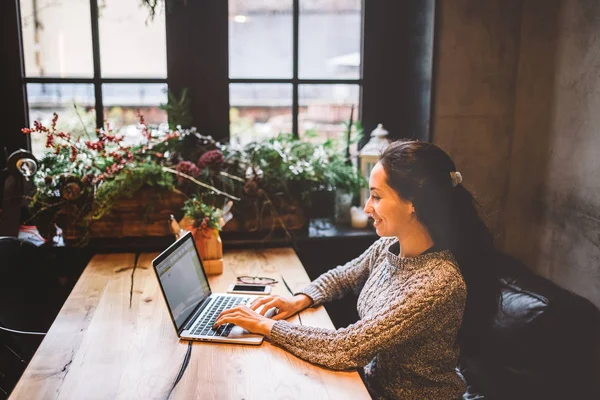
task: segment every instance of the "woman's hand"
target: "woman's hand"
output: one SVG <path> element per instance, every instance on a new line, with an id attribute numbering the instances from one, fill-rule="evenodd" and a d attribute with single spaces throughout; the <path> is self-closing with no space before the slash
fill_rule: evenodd
<path id="1" fill-rule="evenodd" d="M 312 299 L 304 294 L 300 294 L 293 297 L 284 297 L 276 295 L 264 297 L 261 297 L 253 301 L 250 307 L 252 310 L 256 310 L 260 307 L 263 307 L 259 313 L 264 316 L 267 311 L 275 307 L 279 311 L 271 318 L 274 320 L 278 320 L 285 319 L 303 310 L 312 304 Z"/>
<path id="2" fill-rule="evenodd" d="M 230 323 L 234 324 L 252 333 L 266 335 L 266 336 L 270 335 L 271 329 L 275 322 L 275 321 L 260 314 L 245 305 L 239 305 L 237 306 L 223 311 L 217 318 L 215 322 L 214 329 L 223 324 Z"/>
<path id="3" fill-rule="evenodd" d="M 244 305 L 240 305 L 224 311 L 218 316 L 215 322 L 215 328 L 226 323 L 232 323 L 252 333 L 261 334 L 266 336 L 270 335 L 271 329 L 276 321 L 287 318 L 308 307 L 312 304 L 312 299 L 306 295 L 300 294 L 291 298 L 274 295 L 275 296 L 261 297 L 253 301 L 250 307 Z M 276 308 L 277 313 L 271 318 L 264 317 L 266 313 L 273 308 Z M 260 313 L 255 311 L 262 306 Z"/>

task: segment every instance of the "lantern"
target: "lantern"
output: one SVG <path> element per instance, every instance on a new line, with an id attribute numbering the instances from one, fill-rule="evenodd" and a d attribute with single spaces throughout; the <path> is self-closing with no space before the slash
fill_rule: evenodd
<path id="1" fill-rule="evenodd" d="M 371 171 L 375 165 L 379 160 L 382 153 L 389 144 L 390 142 L 387 136 L 389 132 L 383 128 L 383 124 L 379 124 L 372 132 L 370 136 L 371 137 L 369 141 L 359 152 L 361 172 L 368 182 Z M 364 206 L 368 197 L 368 189 L 361 189 L 361 205 Z"/>

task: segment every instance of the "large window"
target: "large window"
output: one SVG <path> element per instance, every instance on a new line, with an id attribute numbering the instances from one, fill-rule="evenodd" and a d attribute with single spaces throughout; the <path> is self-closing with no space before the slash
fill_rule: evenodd
<path id="1" fill-rule="evenodd" d="M 61 127 L 89 136 L 107 120 L 116 128 L 135 136 L 136 111 L 141 111 L 149 123 L 165 123 L 168 117 L 158 106 L 167 101 L 166 86 L 177 96 L 188 88 L 191 122 L 202 133 L 225 139 L 230 136 L 240 142 L 290 131 L 304 139 L 317 140 L 340 137 L 353 110 L 354 120 L 360 119 L 367 133 L 381 123 L 390 131 L 390 137 L 413 137 L 428 140 L 433 60 L 433 31 L 435 0 L 404 2 L 365 0 L 214 0 L 191 1 L 170 0 L 8 0 L 0 2 L 0 29 L 3 39 L 0 51 L 6 72 L 1 75 L 3 90 L 12 101 L 5 109 L 10 117 L 0 137 L 0 144 L 10 151 L 26 145 L 27 138 L 19 130 L 37 119 L 48 122 L 52 112 L 58 111 Z M 157 13 L 153 19 L 142 3 L 157 5 Z M 35 153 L 42 151 L 41 143 L 32 143 Z"/>
<path id="2" fill-rule="evenodd" d="M 229 77 L 230 131 L 231 139 L 242 143 L 256 138 L 272 136 L 280 132 L 291 132 L 309 140 L 339 139 L 345 131 L 353 108 L 358 109 L 361 80 L 360 71 L 361 47 L 362 0 L 324 0 L 320 1 L 300 0 L 229 0 Z"/>
<path id="3" fill-rule="evenodd" d="M 167 77 L 165 27 L 164 15 L 159 15 L 149 24 L 147 12 L 141 9 L 139 0 L 20 0 L 20 8 L 24 66 L 24 80 L 28 102 L 28 116 L 31 124 L 35 119 L 49 125 L 54 112 L 59 113 L 58 128 L 83 136 L 95 136 L 95 127 L 100 127 L 107 123 L 134 142 L 139 133 L 137 129 L 138 111 L 149 124 L 161 124 L 167 121 L 166 113 L 158 107 L 167 101 Z M 45 150 L 45 138 L 33 135 L 31 144 L 34 154 L 41 155 Z"/>

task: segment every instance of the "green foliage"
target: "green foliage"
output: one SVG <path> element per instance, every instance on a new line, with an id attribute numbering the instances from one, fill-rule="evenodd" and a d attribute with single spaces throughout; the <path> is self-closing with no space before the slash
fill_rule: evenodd
<path id="1" fill-rule="evenodd" d="M 338 189 L 342 189 L 354 194 L 358 194 L 361 189 L 367 186 L 368 183 L 357 168 L 352 165 L 347 163 L 342 158 L 336 158 L 329 163 L 327 170 L 328 179 L 334 184 L 331 185 Z"/>
<path id="2" fill-rule="evenodd" d="M 194 221 L 194 226 L 198 228 L 212 228 L 221 230 L 221 223 L 220 223 L 222 214 L 220 209 L 206 203 L 201 199 L 194 197 L 189 199 L 185 202 L 183 207 L 184 215 Z"/>
<path id="3" fill-rule="evenodd" d="M 117 175 L 113 179 L 105 181 L 103 184 L 99 186 L 95 194 L 92 218 L 96 221 L 109 212 L 120 199 L 125 198 L 130 198 L 142 188 L 146 186 L 165 191 L 171 191 L 175 189 L 174 176 L 163 171 L 161 165 L 154 163 L 138 163 Z"/>
<path id="4" fill-rule="evenodd" d="M 247 176 L 257 176 L 266 190 L 271 193 L 282 191 L 293 194 L 300 192 L 301 200 L 306 200 L 311 191 L 316 190 L 341 188 L 356 194 L 366 184 L 366 180 L 361 176 L 359 171 L 341 155 L 335 142 L 329 140 L 322 144 L 316 144 L 295 138 L 290 134 L 280 134 L 274 138 L 251 142 L 242 147 L 226 146 L 223 149 L 226 159 L 239 165 L 240 171 L 245 171 Z"/>
<path id="5" fill-rule="evenodd" d="M 358 120 L 354 122 L 354 133 L 351 137 L 349 144 L 348 142 L 349 145 L 358 143 L 364 136 L 364 129 L 360 120 Z"/>
<path id="6" fill-rule="evenodd" d="M 366 181 L 340 148 L 341 141 L 328 140 L 320 144 L 301 140 L 286 132 L 272 138 L 256 140 L 245 145 L 217 143 L 212 137 L 199 134 L 195 128 L 165 131 L 147 126 L 140 114 L 141 143 L 129 146 L 122 136 L 113 134 L 110 128 L 100 129 L 94 139 L 86 140 L 58 129 L 56 114 L 49 128 L 36 122 L 33 128 L 22 129 L 25 134 L 39 134 L 44 138 L 48 151 L 39 164 L 38 172 L 34 177 L 37 190 L 30 202 L 31 219 L 38 227 L 55 225 L 78 227 L 81 235 L 87 235 L 90 223 L 103 217 L 123 199 L 132 197 L 144 187 L 153 188 L 158 192 L 180 191 L 189 197 L 182 211 L 198 226 L 204 225 L 220 229 L 221 209 L 214 204 L 220 204 L 226 198 L 241 200 L 233 205 L 233 214 L 241 221 L 259 221 L 255 226 L 261 226 L 263 217 L 270 217 L 285 229 L 282 215 L 296 214 L 299 209 L 310 207 L 311 192 L 340 189 L 355 194 L 366 185 Z M 359 141 L 362 130 L 358 121 L 351 142 Z M 150 213 L 153 204 L 145 204 L 139 214 Z M 178 99 L 174 110 L 186 102 Z M 315 133 L 308 131 L 307 138 Z"/>
<path id="7" fill-rule="evenodd" d="M 187 128 L 191 126 L 192 120 L 190 109 L 190 100 L 188 94 L 188 89 L 184 88 L 181 92 L 180 97 L 177 97 L 174 93 L 167 89 L 168 102 L 165 104 L 160 104 L 160 109 L 165 110 L 168 114 L 168 123 L 170 129 L 176 129 L 177 125 Z"/>
<path id="8" fill-rule="evenodd" d="M 51 232 L 55 223 L 61 226 L 69 225 L 79 229 L 80 234 L 87 235 L 87 227 L 91 221 L 101 218 L 124 197 L 130 197 L 143 186 L 147 186 L 167 190 L 174 190 L 174 176 L 163 169 L 164 156 L 161 152 L 166 150 L 181 138 L 182 131 L 166 132 L 151 131 L 140 115 L 142 142 L 136 145 L 129 145 L 124 142 L 123 136 L 114 134 L 108 125 L 103 129 L 99 129 L 95 139 L 85 140 L 81 137 L 59 129 L 58 115 L 54 114 L 51 125 L 47 127 L 36 121 L 32 128 L 23 128 L 23 133 L 45 137 L 45 145 L 48 150 L 40 161 L 38 170 L 34 177 L 36 192 L 29 202 L 30 222 L 35 223 L 43 234 Z"/>

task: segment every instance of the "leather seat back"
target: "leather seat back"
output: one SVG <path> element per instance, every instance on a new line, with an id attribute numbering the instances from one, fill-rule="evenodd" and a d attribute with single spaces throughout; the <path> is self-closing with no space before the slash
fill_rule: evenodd
<path id="1" fill-rule="evenodd" d="M 501 301 L 489 329 L 480 339 L 479 343 L 461 354 L 461 370 L 470 387 L 471 392 L 475 391 L 491 399 L 541 399 L 600 398 L 599 380 L 600 376 L 600 311 L 588 300 L 559 286 L 544 278 L 533 273 L 516 260 L 504 254 L 498 254 L 495 264 L 501 287 Z"/>

